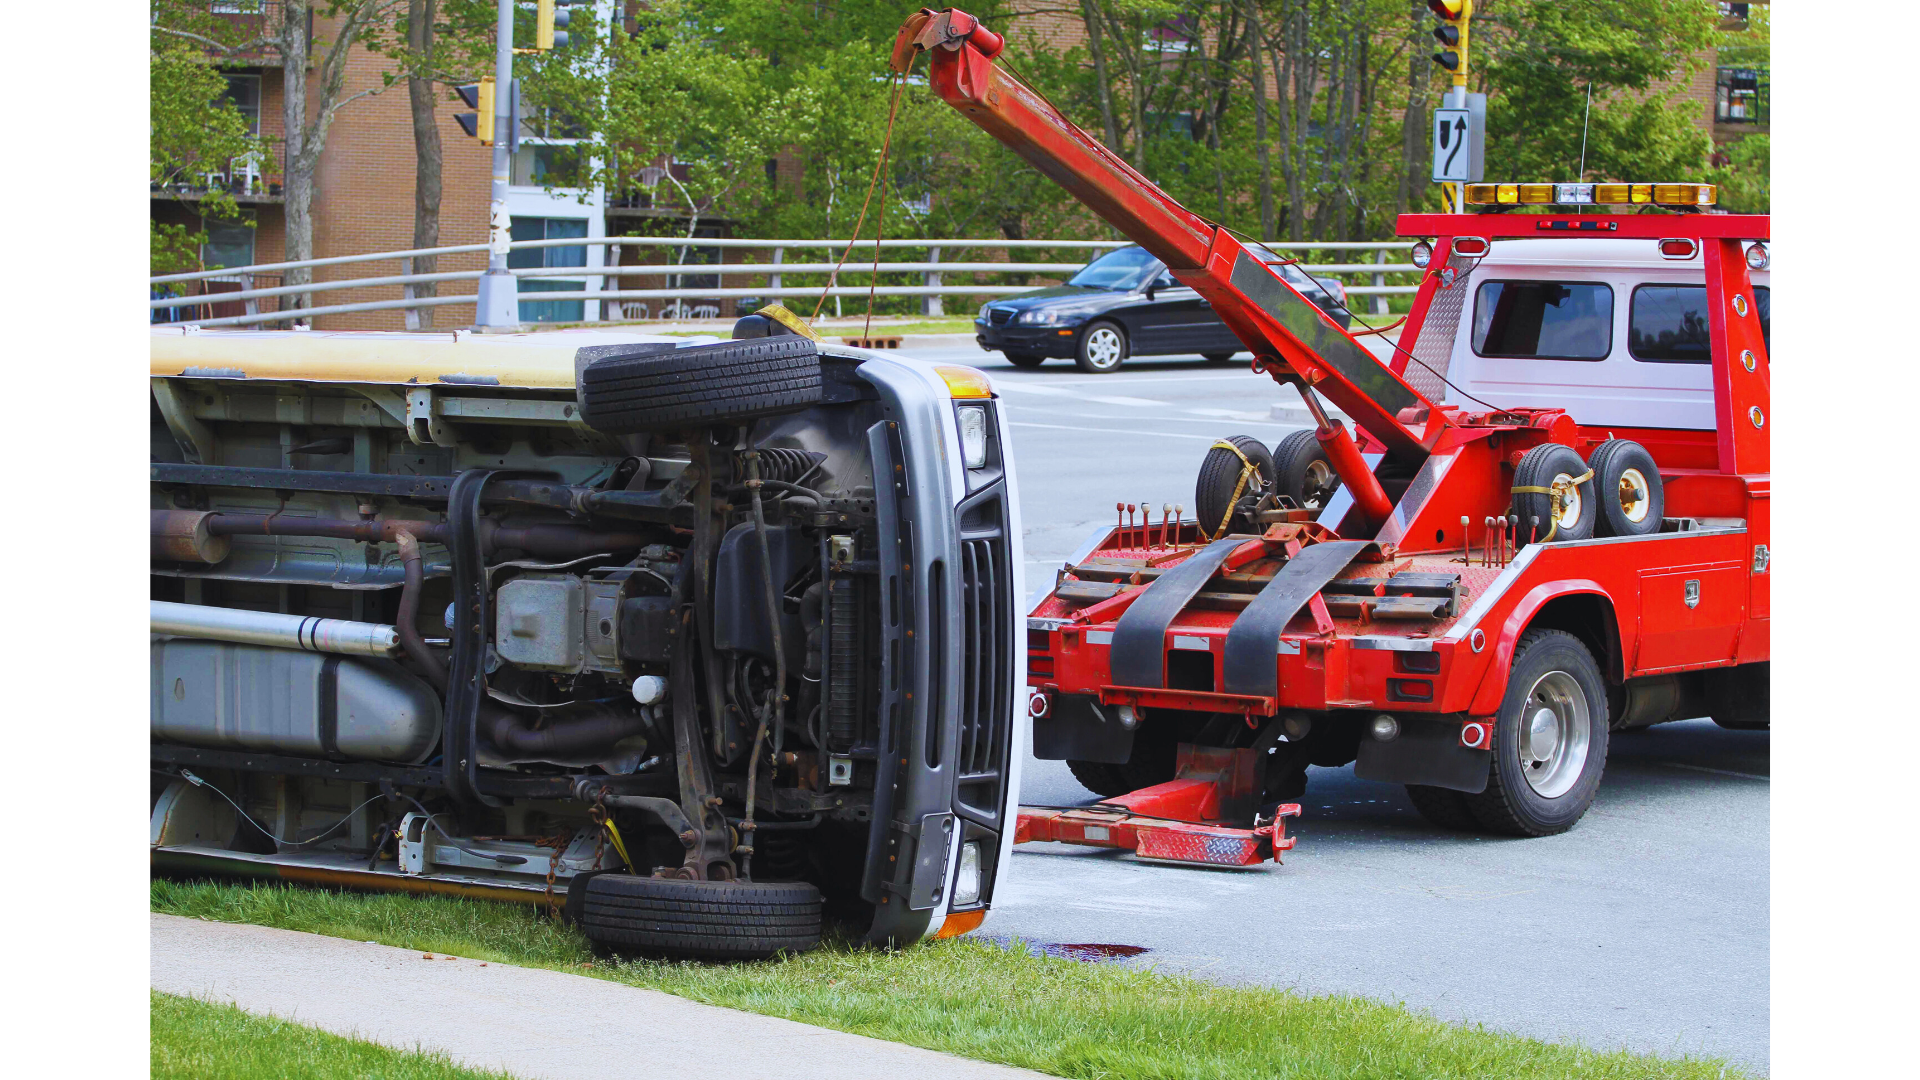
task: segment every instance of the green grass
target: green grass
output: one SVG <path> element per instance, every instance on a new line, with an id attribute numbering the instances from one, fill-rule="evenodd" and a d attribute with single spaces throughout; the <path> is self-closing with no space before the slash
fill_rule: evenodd
<path id="1" fill-rule="evenodd" d="M 281 887 L 157 881 L 152 885 L 152 910 L 216 920 L 256 923 L 477 959 L 568 970 L 715 1004 L 1084 1080 L 1171 1080 L 1175 1078 L 1529 1078 L 1715 1078 L 1747 1075 L 1718 1061 L 1604 1053 L 1439 1021 L 1395 1005 L 1354 997 L 1309 997 L 1271 988 L 1224 986 L 1143 969 L 1060 960 L 957 938 L 890 953 L 833 943 L 801 957 L 762 963 L 722 965 L 594 958 L 580 935 L 518 907 L 447 898 L 330 893 Z"/>
<path id="2" fill-rule="evenodd" d="M 295 1076 L 310 1080 L 498 1080 L 508 1074 L 459 1067 L 445 1054 L 434 1052 L 406 1052 L 273 1018 L 254 1015 L 232 1005 L 150 992 L 150 1069 L 153 1080 L 269 1080 Z"/>

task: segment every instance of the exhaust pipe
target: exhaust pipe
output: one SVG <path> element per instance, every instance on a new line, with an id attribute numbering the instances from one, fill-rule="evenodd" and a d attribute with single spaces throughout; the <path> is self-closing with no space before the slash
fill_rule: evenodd
<path id="1" fill-rule="evenodd" d="M 150 600 L 150 633 L 167 636 L 218 640 L 322 653 L 387 658 L 393 656 L 400 648 L 399 631 L 391 625 L 253 611 Z"/>

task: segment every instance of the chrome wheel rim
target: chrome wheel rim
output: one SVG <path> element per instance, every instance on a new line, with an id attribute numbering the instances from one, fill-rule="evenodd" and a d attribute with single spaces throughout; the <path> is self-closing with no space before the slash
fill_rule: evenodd
<path id="1" fill-rule="evenodd" d="M 1621 511 L 1627 521 L 1637 524 L 1645 521 L 1651 509 L 1650 486 L 1644 474 L 1638 469 L 1628 468 L 1621 474 L 1617 494 Z"/>
<path id="2" fill-rule="evenodd" d="M 1579 485 L 1575 484 L 1573 474 L 1563 472 L 1557 474 L 1550 486 L 1561 494 L 1561 508 L 1558 523 L 1559 529 L 1563 531 L 1576 527 L 1581 520 L 1583 504 Z"/>
<path id="3" fill-rule="evenodd" d="M 1123 358 L 1122 342 L 1118 332 L 1108 327 L 1098 327 L 1090 331 L 1086 339 L 1085 354 L 1090 364 L 1096 368 L 1106 370 L 1117 366 Z"/>
<path id="4" fill-rule="evenodd" d="M 1302 496 L 1302 504 L 1304 508 L 1317 509 L 1325 506 L 1339 482 L 1337 475 L 1325 460 L 1313 460 L 1306 468 L 1304 478 Z"/>
<path id="5" fill-rule="evenodd" d="M 1522 705 L 1517 741 L 1521 770 L 1530 788 L 1539 796 L 1550 799 L 1563 796 L 1574 787 L 1584 769 L 1590 747 L 1590 718 L 1585 694 L 1571 673 L 1556 670 L 1544 674 L 1534 683 Z"/>

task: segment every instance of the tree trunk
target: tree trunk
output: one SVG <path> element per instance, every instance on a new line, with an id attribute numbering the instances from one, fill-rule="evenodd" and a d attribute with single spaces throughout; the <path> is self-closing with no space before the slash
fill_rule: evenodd
<path id="1" fill-rule="evenodd" d="M 442 188 L 442 144 L 437 124 L 435 84 L 425 71 L 432 52 L 437 0 L 408 0 L 409 97 L 416 154 L 413 249 L 438 247 Z M 411 330 L 432 329 L 433 307 L 406 310 L 406 327 Z M 437 257 L 427 256 L 410 260 L 409 273 L 430 274 L 436 271 Z M 415 298 L 437 296 L 437 285 L 431 282 L 409 286 L 406 294 Z"/>
<path id="2" fill-rule="evenodd" d="M 1093 64 L 1098 99 L 1103 127 L 1104 141 L 1109 150 L 1119 153 L 1119 139 L 1112 104 L 1103 40 L 1101 19 L 1096 7 L 1098 0 L 1081 0 L 1082 15 L 1088 38 L 1089 53 Z"/>
<path id="3" fill-rule="evenodd" d="M 313 258 L 313 179 L 307 140 L 307 62 L 310 49 L 308 5 L 304 0 L 285 0 L 280 7 L 280 25 L 276 36 L 283 81 L 285 261 L 293 262 Z M 311 267 L 292 267 L 284 273 L 283 284 L 304 286 L 312 281 Z M 310 293 L 289 294 L 283 301 L 284 309 L 302 309 L 312 306 Z"/>
<path id="4" fill-rule="evenodd" d="M 1259 19 L 1258 0 L 1246 0 L 1255 128 L 1258 175 L 1259 236 L 1262 241 L 1272 241 L 1275 235 L 1272 174 L 1269 146 L 1267 101 L 1263 51 L 1265 47 L 1265 40 Z"/>

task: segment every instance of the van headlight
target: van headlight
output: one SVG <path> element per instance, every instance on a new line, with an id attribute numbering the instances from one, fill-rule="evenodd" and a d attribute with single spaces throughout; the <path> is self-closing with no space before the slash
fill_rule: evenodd
<path id="1" fill-rule="evenodd" d="M 957 409 L 958 426 L 965 468 L 970 469 L 984 468 L 987 463 L 988 445 L 988 418 L 986 406 L 962 406 Z"/>
<path id="2" fill-rule="evenodd" d="M 981 892 L 981 855 L 979 841 L 971 841 L 962 845 L 950 906 L 965 906 L 978 903 Z"/>

